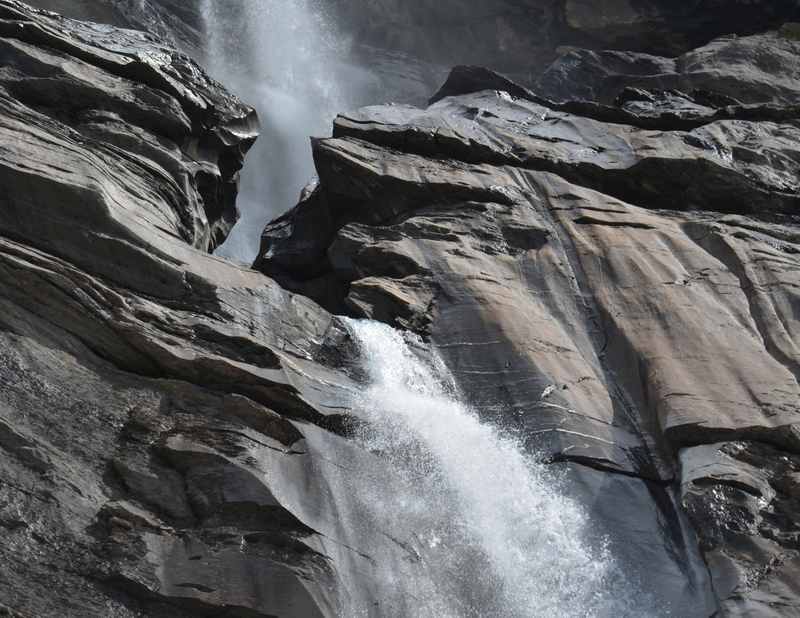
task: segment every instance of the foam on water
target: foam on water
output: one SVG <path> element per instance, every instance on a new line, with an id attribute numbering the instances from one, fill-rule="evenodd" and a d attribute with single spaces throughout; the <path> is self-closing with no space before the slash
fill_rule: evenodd
<path id="1" fill-rule="evenodd" d="M 561 490 L 561 479 L 549 468 L 522 451 L 519 442 L 486 424 L 458 397 L 443 363 L 435 358 L 431 367 L 419 359 L 403 335 L 383 324 L 356 321 L 348 323 L 358 344 L 369 383 L 353 398 L 355 412 L 367 422 L 359 437 L 365 447 L 392 463 L 392 478 L 372 479 L 378 486 L 360 488 L 352 498 L 362 519 L 371 527 L 384 526 L 406 540 L 399 541 L 412 557 L 413 566 L 377 565 L 378 576 L 389 581 L 397 596 L 376 615 L 528 617 L 532 616 L 597 617 L 652 615 L 641 595 L 628 582 L 607 549 L 601 535 L 593 534 L 585 511 Z"/>

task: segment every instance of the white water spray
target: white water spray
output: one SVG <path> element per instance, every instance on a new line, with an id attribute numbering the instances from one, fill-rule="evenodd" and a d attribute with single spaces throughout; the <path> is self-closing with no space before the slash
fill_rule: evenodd
<path id="1" fill-rule="evenodd" d="M 656 614 L 623 576 L 598 533 L 592 534 L 585 512 L 560 490 L 558 475 L 522 452 L 518 441 L 481 422 L 475 413 L 460 401 L 449 381 L 447 370 L 439 360 L 432 369 L 419 360 L 401 334 L 384 325 L 370 322 L 349 322 L 368 372 L 368 385 L 354 398 L 354 410 L 366 423 L 359 436 L 364 446 L 389 462 L 392 475 L 372 478 L 371 471 L 361 471 L 361 477 L 350 483 L 349 512 L 361 520 L 352 540 L 378 533 L 388 534 L 406 554 L 408 560 L 375 565 L 384 589 L 394 591 L 376 611 L 364 612 L 362 608 L 348 608 L 344 615 L 439 617 L 601 617 L 648 616 Z"/>
<path id="2" fill-rule="evenodd" d="M 334 115 L 358 102 L 357 78 L 346 62 L 347 42 L 326 9 L 324 0 L 203 0 L 203 15 L 207 36 L 207 66 L 210 73 L 258 111 L 262 126 L 261 136 L 248 156 L 238 200 L 242 218 L 218 254 L 246 263 L 251 263 L 258 249 L 261 231 L 269 220 L 295 205 L 302 188 L 315 175 L 308 136 L 328 136 Z"/>

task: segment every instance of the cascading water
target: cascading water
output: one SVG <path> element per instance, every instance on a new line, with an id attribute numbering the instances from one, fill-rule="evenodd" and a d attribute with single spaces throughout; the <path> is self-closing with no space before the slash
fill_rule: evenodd
<path id="1" fill-rule="evenodd" d="M 432 368 L 421 361 L 401 333 L 377 322 L 347 322 L 358 345 L 367 375 L 366 385 L 353 396 L 352 409 L 363 422 L 356 439 L 386 465 L 350 470 L 332 489 L 339 503 L 335 509 L 350 522 L 342 540 L 358 547 L 382 535 L 391 539 L 403 560 L 376 556 L 373 572 L 363 577 L 378 580 L 380 604 L 371 608 L 343 605 L 343 616 L 484 617 L 584 617 L 651 616 L 657 613 L 621 572 L 598 533 L 592 533 L 584 511 L 562 492 L 557 474 L 522 451 L 518 442 L 483 423 L 458 397 L 443 363 L 435 359 Z"/>
<path id="2" fill-rule="evenodd" d="M 361 448 L 349 451 L 344 448 L 331 460 L 329 438 L 308 439 L 308 448 L 318 460 L 331 464 L 318 470 L 320 507 L 337 525 L 325 538 L 342 563 L 338 613 L 345 618 L 367 616 L 415 618 L 649 616 L 658 614 L 623 574 L 599 534 L 590 530 L 587 515 L 564 491 L 558 474 L 523 451 L 518 441 L 485 424 L 459 398 L 444 364 L 434 358 L 433 366 L 421 361 L 401 334 L 375 322 L 347 322 L 361 354 L 367 376 L 363 388 L 354 391 L 350 407 L 363 422 L 355 438 Z M 358 71 L 344 61 L 347 51 L 321 0 L 202 0 L 207 31 L 209 72 L 258 109 L 263 133 L 247 162 L 240 193 L 241 220 L 219 253 L 249 263 L 257 252 L 260 233 L 268 219 L 293 206 L 302 187 L 314 174 L 307 136 L 329 134 L 331 119 L 341 110 L 361 103 Z M 360 455 L 364 448 L 373 454 L 371 460 Z M 303 499 L 287 494 L 283 500 Z"/>
<path id="3" fill-rule="evenodd" d="M 257 253 L 261 231 L 270 219 L 295 205 L 302 188 L 314 175 L 308 136 L 329 134 L 332 121 L 337 112 L 360 103 L 358 81 L 355 70 L 346 63 L 347 42 L 326 10 L 324 0 L 203 0 L 202 11 L 207 35 L 206 62 L 209 73 L 258 110 L 262 125 L 261 136 L 249 155 L 242 177 L 239 202 L 242 217 L 227 241 L 219 250 L 218 254 L 250 264 Z"/>

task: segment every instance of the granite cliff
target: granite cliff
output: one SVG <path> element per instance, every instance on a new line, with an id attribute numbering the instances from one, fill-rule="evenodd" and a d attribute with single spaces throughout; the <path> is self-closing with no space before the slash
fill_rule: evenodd
<path id="1" fill-rule="evenodd" d="M 441 358 L 463 398 L 486 424 L 513 435 L 559 478 L 561 490 L 580 506 L 654 616 L 794 616 L 800 609 L 800 400 L 799 39 L 789 5 L 732 2 L 728 16 L 744 36 L 724 36 L 725 19 L 710 29 L 661 3 L 619 3 L 614 11 L 588 19 L 596 3 L 553 3 L 582 48 L 564 50 L 523 85 L 488 69 L 459 65 L 427 105 L 384 105 L 340 114 L 332 137 L 312 142 L 318 178 L 294 209 L 267 226 L 252 270 L 210 255 L 235 222 L 238 174 L 259 130 L 256 115 L 157 34 L 163 26 L 180 46 L 187 10 L 165 12 L 151 35 L 63 18 L 12 0 L 0 0 L 0 537 L 0 612 L 13 616 L 257 616 L 420 615 L 413 598 L 400 598 L 389 574 L 412 581 L 422 567 L 426 543 L 409 522 L 376 519 L 359 524 L 376 498 L 363 484 L 383 482 L 390 495 L 399 461 L 362 440 L 368 421 L 356 415 L 354 397 L 369 377 L 351 318 L 379 321 L 410 333 L 420 359 Z M 127 3 L 72 3 L 52 7 L 121 23 Z M 696 2 L 691 15 L 715 15 L 725 3 Z M 760 22 L 741 19 L 750 10 L 762 12 Z M 515 488 L 497 484 L 498 499 Z"/>

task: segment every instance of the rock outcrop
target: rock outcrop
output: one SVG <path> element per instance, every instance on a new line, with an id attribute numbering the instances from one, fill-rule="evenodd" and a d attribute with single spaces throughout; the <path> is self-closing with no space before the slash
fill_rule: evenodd
<path id="1" fill-rule="evenodd" d="M 6 2 L 0 8 L 3 62 L 0 77 L 4 106 L 4 158 L 18 168 L 30 169 L 31 161 L 42 161 L 31 173 L 43 182 L 32 182 L 29 190 L 20 192 L 14 176 L 6 175 L 5 210 L 11 226 L 36 228 L 40 243 L 47 239 L 60 254 L 76 252 L 74 235 L 100 234 L 90 223 L 101 213 L 117 225 L 143 226 L 142 236 L 157 228 L 201 249 L 211 250 L 225 238 L 237 217 L 235 201 L 237 179 L 245 153 L 257 135 L 256 115 L 213 82 L 186 57 L 167 50 L 142 33 L 65 20 L 56 16 L 32 12 L 20 3 Z M 75 194 L 74 205 L 64 204 L 57 218 L 47 212 L 54 199 L 62 198 L 64 185 Z M 21 211 L 15 222 L 9 210 Z M 71 221 L 74 229 L 64 229 L 63 222 Z M 111 244 L 111 240 L 98 238 L 98 244 Z"/>
<path id="2" fill-rule="evenodd" d="M 798 175 L 800 137 L 793 71 L 800 49 L 794 38 L 774 33 L 751 38 L 716 41 L 661 71 L 672 61 L 648 56 L 577 51 L 553 66 L 548 78 L 562 100 L 556 103 L 486 70 L 458 67 L 427 109 L 404 106 L 370 107 L 338 117 L 333 138 L 313 143 L 320 181 L 294 210 L 266 228 L 259 268 L 286 286 L 335 311 L 384 321 L 422 333 L 442 351 L 469 400 L 493 422 L 518 430 L 554 464 L 573 468 L 588 490 L 599 521 L 616 531 L 622 553 L 633 563 L 644 558 L 677 615 L 722 615 L 794 615 L 798 610 L 795 567 L 800 556 L 794 510 L 800 423 L 800 371 Z M 652 505 L 653 519 L 639 519 L 634 531 L 622 522 L 623 505 Z M 705 582 L 694 549 L 700 546 L 711 582 Z M 583 86 L 584 101 L 565 97 L 572 85 Z M 643 539 L 662 538 L 656 548 Z"/>
<path id="3" fill-rule="evenodd" d="M 335 561 L 350 559 L 347 549 L 335 544 L 335 520 L 320 506 L 325 495 L 312 471 L 311 446 L 291 418 L 328 426 L 326 404 L 336 405 L 332 386 L 323 392 L 325 366 L 307 367 L 331 327 L 332 317 L 308 300 L 288 294 L 264 276 L 208 255 L 235 218 L 237 171 L 256 134 L 254 113 L 207 78 L 197 65 L 139 33 L 80 23 L 37 12 L 14 0 L 0 1 L 0 98 L 0 433 L 0 612 L 18 616 L 308 616 L 337 614 Z M 314 528 L 317 520 L 330 522 L 328 538 Z M 336 436 L 318 429 L 319 440 L 337 442 Z"/>
<path id="4" fill-rule="evenodd" d="M 740 104 L 772 104 L 785 107 L 795 106 L 800 98 L 800 70 L 797 65 L 798 37 L 796 24 L 787 24 L 779 30 L 746 37 L 726 36 L 674 58 L 668 58 L 626 51 L 574 49 L 567 52 L 545 71 L 538 81 L 537 91 L 557 100 L 585 99 L 611 105 L 622 95 L 626 101 L 636 101 L 637 97 L 626 93 L 626 89 L 655 89 L 664 91 L 677 90 L 686 95 L 694 95 L 696 106 L 716 108 Z M 691 110 L 678 108 L 684 115 Z"/>
<path id="5" fill-rule="evenodd" d="M 204 29 L 201 12 L 201 0 L 35 0 L 27 4 L 74 19 L 114 25 L 121 28 L 134 29 L 146 31 L 157 37 L 163 43 L 167 43 L 188 53 L 194 58 L 201 58 L 203 54 Z"/>

